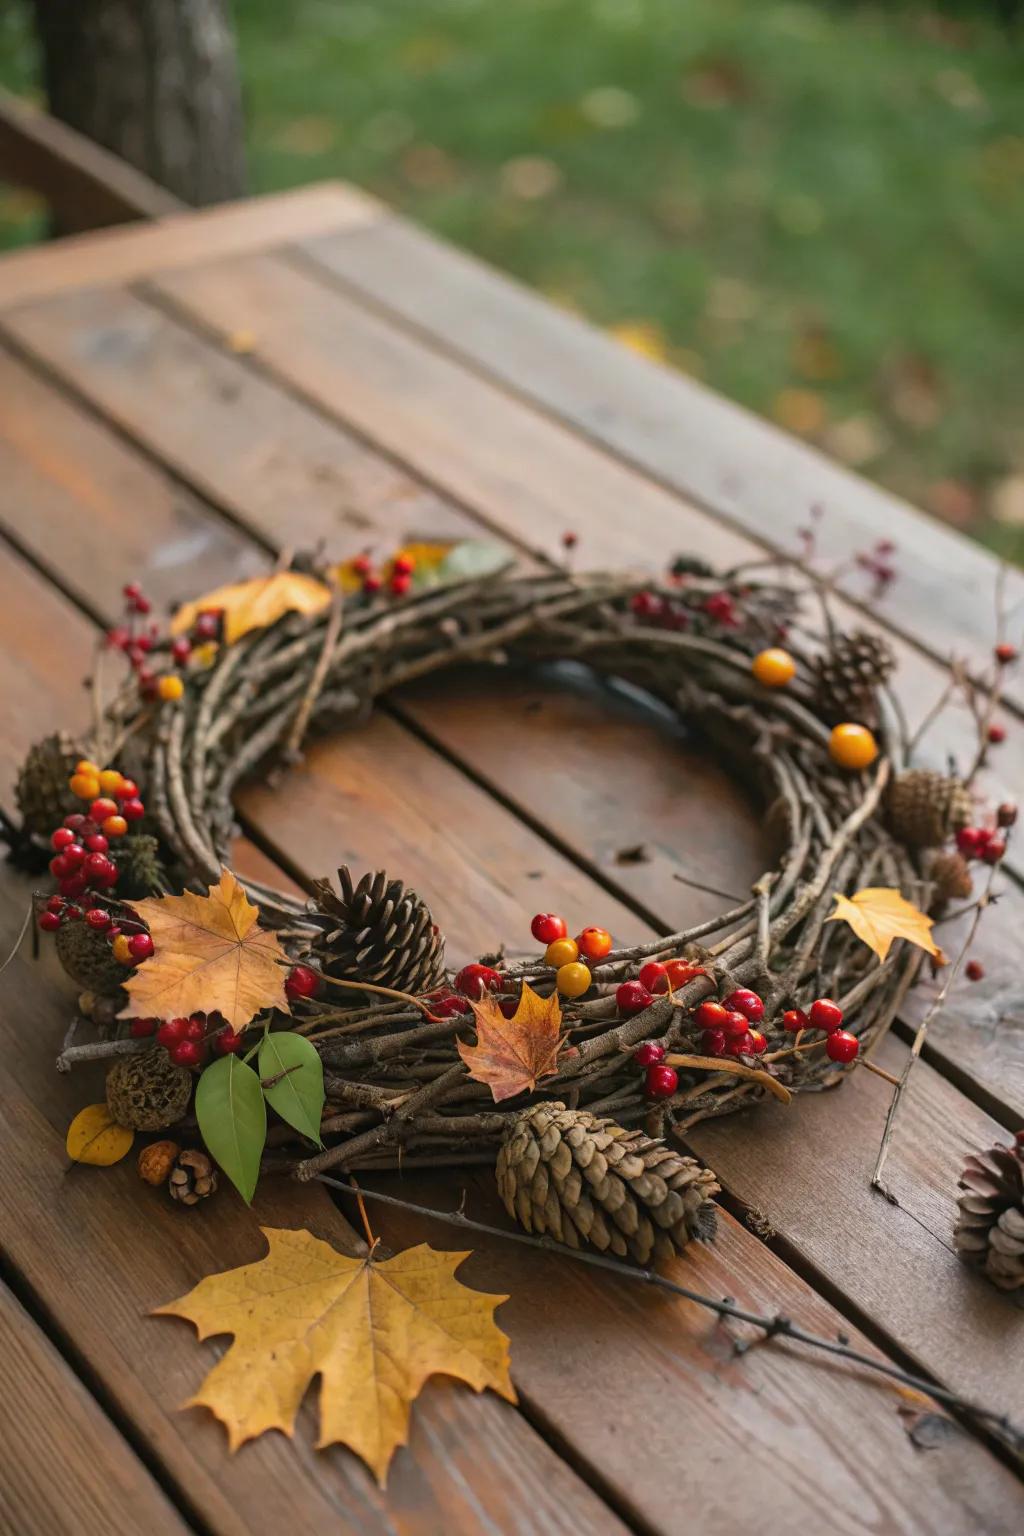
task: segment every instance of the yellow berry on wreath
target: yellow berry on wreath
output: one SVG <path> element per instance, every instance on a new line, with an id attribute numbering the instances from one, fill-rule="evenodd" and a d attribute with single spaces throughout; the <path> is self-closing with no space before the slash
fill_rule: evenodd
<path id="1" fill-rule="evenodd" d="M 754 657 L 751 665 L 753 674 L 757 682 L 767 688 L 778 688 L 786 686 L 794 677 L 796 670 L 796 664 L 792 654 L 777 646 L 762 650 Z"/>
<path id="2" fill-rule="evenodd" d="M 581 962 L 571 962 L 562 965 L 557 971 L 556 984 L 559 991 L 567 997 L 578 997 L 587 991 L 593 982 L 589 968 Z"/>
<path id="3" fill-rule="evenodd" d="M 864 726 L 853 723 L 841 723 L 832 730 L 829 741 L 830 756 L 841 768 L 858 771 L 869 767 L 878 756 L 879 748 L 873 733 Z"/>
<path id="4" fill-rule="evenodd" d="M 173 674 L 167 674 L 159 678 L 157 684 L 157 692 L 160 699 L 164 701 L 178 701 L 184 694 L 184 684 L 181 678 Z"/>
<path id="5" fill-rule="evenodd" d="M 579 955 L 579 947 L 575 939 L 566 937 L 551 942 L 547 947 L 544 955 L 545 963 L 558 968 L 576 961 Z"/>
<path id="6" fill-rule="evenodd" d="M 98 777 L 101 771 L 98 765 L 90 759 L 82 759 L 77 762 L 74 773 L 94 777 Z"/>
<path id="7" fill-rule="evenodd" d="M 69 779 L 69 786 L 71 793 L 81 800 L 92 801 L 99 795 L 100 789 L 98 772 L 94 774 L 77 772 Z"/>
<path id="8" fill-rule="evenodd" d="M 112 943 L 112 950 L 114 957 L 120 964 L 128 966 L 135 964 L 135 958 L 132 953 L 127 935 L 119 934 L 114 939 Z"/>
<path id="9" fill-rule="evenodd" d="M 99 784 L 101 793 L 105 796 L 115 795 L 121 788 L 124 781 L 123 775 L 117 769 L 105 769 L 98 774 Z"/>

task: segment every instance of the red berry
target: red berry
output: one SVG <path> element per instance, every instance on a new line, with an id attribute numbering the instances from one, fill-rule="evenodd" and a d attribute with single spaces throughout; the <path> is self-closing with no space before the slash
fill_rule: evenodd
<path id="1" fill-rule="evenodd" d="M 64 920 L 69 921 L 77 921 L 81 919 L 82 915 L 81 909 L 76 905 L 68 905 L 62 915 Z"/>
<path id="2" fill-rule="evenodd" d="M 285 983 L 285 991 L 290 1000 L 314 998 L 321 990 L 321 979 L 317 973 L 307 966 L 303 965 L 296 965 L 291 970 Z"/>
<path id="3" fill-rule="evenodd" d="M 37 920 L 38 925 L 41 930 L 47 932 L 54 932 L 61 926 L 61 919 L 59 914 L 48 909 L 46 909 L 39 913 Z"/>
<path id="4" fill-rule="evenodd" d="M 86 912 L 85 921 L 89 927 L 102 932 L 109 928 L 111 924 L 110 913 L 101 907 L 92 907 Z"/>
<path id="5" fill-rule="evenodd" d="M 105 854 L 109 851 L 109 842 L 106 836 L 100 833 L 94 833 L 85 838 L 85 847 L 89 852 Z"/>
<path id="6" fill-rule="evenodd" d="M 243 1043 L 243 1037 L 241 1033 L 236 1033 L 230 1026 L 226 1026 L 215 1035 L 213 1042 L 213 1048 L 219 1055 L 236 1054 L 241 1048 Z"/>
<path id="7" fill-rule="evenodd" d="M 410 589 L 412 581 L 411 573 L 396 572 L 390 579 L 390 590 L 393 596 L 403 596 L 407 594 Z"/>
<path id="8" fill-rule="evenodd" d="M 186 1028 L 189 1022 L 187 1018 L 179 1017 L 162 1023 L 158 1026 L 156 1037 L 159 1044 L 167 1047 L 171 1047 L 184 1040 Z"/>
<path id="9" fill-rule="evenodd" d="M 645 1068 L 662 1062 L 666 1054 L 665 1047 L 658 1041 L 646 1041 L 641 1043 L 633 1053 L 633 1061 L 637 1065 Z"/>
<path id="10" fill-rule="evenodd" d="M 722 624 L 730 625 L 735 622 L 735 606 L 732 596 L 727 592 L 719 592 L 709 596 L 704 603 L 704 609 L 709 617 Z"/>
<path id="11" fill-rule="evenodd" d="M 641 619 L 657 619 L 662 616 L 666 608 L 665 600 L 655 592 L 644 590 L 634 594 L 630 600 L 630 608 L 634 615 Z"/>
<path id="12" fill-rule="evenodd" d="M 133 602 L 137 597 L 141 595 L 141 588 L 138 583 L 132 582 L 124 585 L 122 591 L 124 598 L 129 602 Z"/>
<path id="13" fill-rule="evenodd" d="M 132 638 L 129 650 L 129 658 L 134 661 L 139 660 L 144 655 L 149 653 L 152 648 L 153 641 L 148 635 L 140 634 Z"/>
<path id="14" fill-rule="evenodd" d="M 64 818 L 63 826 L 76 832 L 80 832 L 84 825 L 87 819 L 82 813 L 73 813 Z"/>
<path id="15" fill-rule="evenodd" d="M 677 990 L 684 986 L 697 975 L 705 973 L 704 968 L 691 962 L 680 959 L 671 959 L 665 962 L 666 986 L 660 990 Z"/>
<path id="16" fill-rule="evenodd" d="M 754 1044 L 753 1035 L 748 1029 L 743 1032 L 731 1035 L 726 1042 L 726 1053 L 733 1056 L 754 1054 Z"/>
<path id="17" fill-rule="evenodd" d="M 66 827 L 59 827 L 51 834 L 51 846 L 58 854 L 69 845 L 76 841 L 74 831 Z"/>
<path id="18" fill-rule="evenodd" d="M 809 1020 L 807 1015 L 802 1009 L 791 1009 L 784 1012 L 782 1019 L 783 1028 L 787 1031 L 795 1033 L 809 1028 Z"/>
<path id="19" fill-rule="evenodd" d="M 373 595 L 380 591 L 382 583 L 380 577 L 370 572 L 363 578 L 362 585 L 362 590 L 365 595 Z"/>
<path id="20" fill-rule="evenodd" d="M 654 1099 L 668 1098 L 675 1093 L 678 1085 L 678 1075 L 673 1067 L 662 1064 L 652 1064 L 646 1069 L 644 1081 L 644 1091 L 647 1096 Z"/>
<path id="21" fill-rule="evenodd" d="M 663 963 L 656 961 L 649 961 L 640 969 L 639 980 L 651 993 L 664 992 L 668 990 L 667 968 Z"/>
<path id="22" fill-rule="evenodd" d="M 176 664 L 182 665 L 188 661 L 191 654 L 192 646 L 188 636 L 177 636 L 172 642 L 170 649 L 172 658 Z"/>
<path id="23" fill-rule="evenodd" d="M 471 1005 L 465 997 L 450 996 L 430 1004 L 430 1011 L 436 1018 L 447 1018 L 459 1014 L 471 1014 Z"/>
<path id="24" fill-rule="evenodd" d="M 992 744 L 1000 744 L 1006 739 L 1006 730 L 1005 726 L 997 722 L 990 725 L 988 729 L 987 736 L 988 742 Z"/>
<path id="25" fill-rule="evenodd" d="M 546 946 L 551 943 L 566 936 L 567 932 L 567 926 L 564 918 L 552 913 L 538 913 L 533 918 L 531 924 L 531 933 L 534 939 Z"/>
<path id="26" fill-rule="evenodd" d="M 838 1029 L 829 1035 L 826 1045 L 826 1053 L 831 1060 L 845 1064 L 852 1062 L 859 1053 L 859 1042 L 856 1036 L 844 1030 Z"/>
<path id="27" fill-rule="evenodd" d="M 724 1001 L 724 1006 L 728 1009 L 740 1012 L 749 1022 L 758 1023 L 764 1016 L 764 1003 L 760 996 L 750 989 L 740 988 L 732 992 Z"/>
<path id="28" fill-rule="evenodd" d="M 191 1068 L 201 1064 L 204 1053 L 202 1045 L 191 1040 L 186 1039 L 172 1046 L 169 1051 L 171 1061 L 178 1066 Z"/>
<path id="29" fill-rule="evenodd" d="M 86 887 L 86 878 L 80 874 L 60 879 L 59 890 L 61 895 L 70 899 L 80 896 Z"/>
<path id="30" fill-rule="evenodd" d="M 699 1005 L 695 1011 L 694 1016 L 696 1023 L 701 1027 L 707 1029 L 725 1029 L 726 1022 L 729 1012 L 721 1003 L 711 1000 L 706 1000 Z"/>
<path id="31" fill-rule="evenodd" d="M 575 548 L 578 542 L 578 535 L 573 531 L 565 531 L 562 536 L 562 545 L 566 550 Z"/>
<path id="32" fill-rule="evenodd" d="M 219 636 L 221 623 L 221 610 L 206 610 L 199 613 L 193 627 L 193 634 L 202 641 L 216 640 Z"/>
<path id="33" fill-rule="evenodd" d="M 49 871 L 56 879 L 61 880 L 71 874 L 71 867 L 65 858 L 63 854 L 57 854 L 49 862 Z"/>
<path id="34" fill-rule="evenodd" d="M 142 932 L 132 935 L 128 940 L 128 946 L 133 958 L 137 961 L 146 960 L 154 954 L 154 943 L 149 933 Z"/>
<path id="35" fill-rule="evenodd" d="M 113 798 L 102 797 L 93 801 L 90 807 L 90 817 L 95 821 L 100 824 L 109 817 L 119 814 L 119 806 Z"/>
<path id="36" fill-rule="evenodd" d="M 90 879 L 104 881 L 111 862 L 105 854 L 99 853 L 91 853 L 86 856 L 84 863 L 84 874 Z"/>
<path id="37" fill-rule="evenodd" d="M 132 606 L 136 613 L 142 615 L 150 614 L 152 605 L 149 599 L 140 593 L 133 601 Z"/>
<path id="38" fill-rule="evenodd" d="M 747 1035 L 749 1022 L 744 1014 L 736 1010 L 726 1011 L 726 1016 L 721 1026 L 728 1037 L 735 1037 Z"/>
<path id="39" fill-rule="evenodd" d="M 724 1030 L 717 1028 L 710 1028 L 702 1031 L 701 1043 L 703 1054 L 710 1056 L 720 1056 L 725 1053 L 727 1037 Z"/>
<path id="40" fill-rule="evenodd" d="M 372 569 L 372 563 L 368 554 L 364 553 L 352 559 L 351 565 L 354 574 L 363 577 L 370 573 Z"/>
<path id="41" fill-rule="evenodd" d="M 392 567 L 395 574 L 411 576 L 415 568 L 415 558 L 407 554 L 400 554 L 395 556 L 392 563 Z"/>
<path id="42" fill-rule="evenodd" d="M 1018 812 L 1016 802 L 1005 802 L 999 805 L 997 812 L 997 822 L 1000 827 L 1005 828 L 1012 827 L 1016 822 Z"/>
<path id="43" fill-rule="evenodd" d="M 999 862 L 1006 853 L 1006 845 L 1003 839 L 993 837 L 985 846 L 981 856 L 985 863 L 993 865 Z"/>
<path id="44" fill-rule="evenodd" d="M 1007 665 L 1015 661 L 1019 655 L 1016 647 L 1010 643 L 1004 642 L 997 645 L 994 650 L 996 660 L 1002 665 Z"/>
<path id="45" fill-rule="evenodd" d="M 466 965 L 456 976 L 454 984 L 458 992 L 467 997 L 478 1000 L 482 998 L 486 991 L 500 991 L 502 984 L 502 976 L 493 968 L 477 963 Z"/>
<path id="46" fill-rule="evenodd" d="M 203 1017 L 196 1015 L 191 1015 L 186 1022 L 183 1038 L 188 1041 L 197 1042 L 203 1041 L 206 1036 L 206 1022 Z"/>
<path id="47" fill-rule="evenodd" d="M 130 1021 L 129 1034 L 132 1038 L 147 1038 L 152 1036 L 157 1028 L 157 1020 L 150 1018 L 136 1018 Z"/>
<path id="48" fill-rule="evenodd" d="M 62 896 L 54 895 L 49 898 L 46 904 L 47 909 L 51 912 L 59 914 L 64 910 L 66 903 Z"/>
<path id="49" fill-rule="evenodd" d="M 818 999 L 812 1003 L 809 1013 L 809 1020 L 812 1028 L 822 1030 L 830 1033 L 839 1029 L 843 1022 L 843 1012 L 836 1003 L 830 999 Z"/>
<path id="50" fill-rule="evenodd" d="M 81 843 L 73 842 L 65 847 L 61 856 L 71 872 L 77 870 L 86 860 L 86 849 Z"/>
<path id="51" fill-rule="evenodd" d="M 576 942 L 581 955 L 591 960 L 599 960 L 608 955 L 612 947 L 612 939 L 610 933 L 605 929 L 594 926 L 587 926 L 576 937 Z"/>
<path id="52" fill-rule="evenodd" d="M 756 1030 L 751 1030 L 750 1034 L 752 1045 L 752 1051 L 754 1055 L 762 1054 L 767 1050 L 767 1038 L 763 1032 Z"/>
<path id="53" fill-rule="evenodd" d="M 619 985 L 615 995 L 616 1004 L 620 1013 L 627 1017 L 640 1013 L 653 1004 L 653 996 L 639 980 L 628 980 Z"/>
<path id="54" fill-rule="evenodd" d="M 145 814 L 145 808 L 142 801 L 136 797 L 130 797 L 122 802 L 120 808 L 120 814 L 129 822 L 141 819 Z"/>
<path id="55" fill-rule="evenodd" d="M 968 961 L 965 967 L 965 974 L 968 980 L 975 982 L 982 980 L 985 974 L 984 966 L 980 961 L 972 959 Z"/>
<path id="56" fill-rule="evenodd" d="M 960 828 L 956 835 L 957 848 L 964 856 L 969 858 L 977 856 L 988 839 L 988 835 L 983 828 L 972 826 Z"/>
<path id="57" fill-rule="evenodd" d="M 129 630 L 123 626 L 117 626 L 106 632 L 105 641 L 108 647 L 115 649 L 125 650 L 132 639 Z"/>
<path id="58" fill-rule="evenodd" d="M 115 792 L 115 797 L 119 800 L 124 800 L 138 797 L 139 792 L 138 787 L 134 780 L 122 776 L 121 784 Z"/>

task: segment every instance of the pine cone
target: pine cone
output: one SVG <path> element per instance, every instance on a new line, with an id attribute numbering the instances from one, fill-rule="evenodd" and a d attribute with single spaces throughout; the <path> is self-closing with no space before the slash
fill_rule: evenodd
<path id="1" fill-rule="evenodd" d="M 960 1214 L 954 1234 L 954 1245 L 965 1262 L 981 1269 L 996 1286 L 1007 1291 L 1024 1290 L 1024 1132 L 1018 1132 L 1013 1146 L 1000 1145 L 968 1158 L 959 1186 L 966 1191 L 958 1200 Z"/>
<path id="2" fill-rule="evenodd" d="M 954 899 L 967 899 L 972 895 L 973 883 L 968 863 L 958 851 L 937 853 L 932 859 L 927 872 L 935 887 L 933 902 L 934 906 L 942 906 Z"/>
<path id="3" fill-rule="evenodd" d="M 66 733 L 61 732 L 45 737 L 31 747 L 18 774 L 15 787 L 15 799 L 25 828 L 36 836 L 47 838 L 60 824 L 65 816 L 81 806 L 68 788 L 68 781 L 83 753 Z"/>
<path id="4" fill-rule="evenodd" d="M 98 994 L 112 993 L 121 986 L 129 972 L 129 968 L 119 963 L 114 957 L 109 939 L 106 934 L 92 928 L 80 918 L 74 922 L 65 916 L 55 933 L 55 948 L 61 964 L 78 986 Z"/>
<path id="5" fill-rule="evenodd" d="M 511 1120 L 498 1155 L 495 1179 L 507 1210 L 528 1232 L 546 1233 L 575 1249 L 588 1242 L 600 1250 L 631 1257 L 642 1265 L 681 1251 L 692 1238 L 710 1239 L 716 1230 L 716 1213 L 711 1197 L 720 1191 L 713 1173 L 637 1129 L 626 1130 L 614 1121 L 554 1102 L 537 1105 Z"/>
<path id="6" fill-rule="evenodd" d="M 192 1087 L 192 1074 L 185 1068 L 173 1065 L 165 1048 L 157 1046 L 142 1053 L 136 1053 L 119 1058 L 108 1071 L 106 1082 L 106 1097 L 110 1113 L 117 1123 L 131 1129 L 145 1131 L 161 1130 L 181 1119 L 188 1108 Z"/>
<path id="7" fill-rule="evenodd" d="M 914 769 L 899 774 L 890 785 L 886 798 L 886 807 L 891 831 L 905 844 L 912 847 L 936 847 L 971 821 L 972 807 L 969 792 L 958 778 L 925 769 Z"/>
<path id="8" fill-rule="evenodd" d="M 826 653 L 815 662 L 817 703 L 821 716 L 831 725 L 852 721 L 876 730 L 879 723 L 878 690 L 895 669 L 896 659 L 891 647 L 882 637 L 863 631 L 837 635 Z"/>
<path id="9" fill-rule="evenodd" d="M 110 856 L 119 870 L 118 895 L 121 900 L 136 900 L 149 896 L 161 889 L 165 871 L 159 857 L 159 845 L 156 837 L 143 833 L 134 833 L 111 843 Z"/>
<path id="10" fill-rule="evenodd" d="M 186 1150 L 180 1152 L 170 1173 L 168 1184 L 169 1193 L 173 1199 L 188 1206 L 194 1205 L 215 1192 L 218 1184 L 217 1171 L 210 1158 L 203 1152 L 196 1150 Z"/>
<path id="11" fill-rule="evenodd" d="M 444 972 L 444 939 L 425 903 L 399 880 L 392 880 L 382 871 L 364 876 L 355 887 L 348 867 L 338 870 L 340 897 L 327 880 L 315 881 L 312 915 L 320 920 L 325 931 L 314 947 L 316 955 L 326 973 L 341 979 L 361 981 L 414 993 L 429 991 L 440 983 Z"/>

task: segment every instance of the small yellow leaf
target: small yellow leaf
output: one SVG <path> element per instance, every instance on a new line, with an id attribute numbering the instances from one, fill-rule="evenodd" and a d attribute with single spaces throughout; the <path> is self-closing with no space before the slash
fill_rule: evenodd
<path id="1" fill-rule="evenodd" d="M 270 626 L 290 611 L 312 616 L 331 604 L 332 590 L 322 582 L 298 572 L 282 571 L 270 575 L 220 587 L 178 609 L 171 623 L 171 633 L 177 635 L 190 630 L 201 612 L 218 611 L 223 613 L 224 641 L 231 644 L 251 630 Z"/>
<path id="2" fill-rule="evenodd" d="M 423 1243 L 382 1261 L 344 1256 L 309 1232 L 263 1228 L 270 1249 L 264 1259 L 202 1280 L 189 1294 L 155 1311 L 193 1321 L 201 1338 L 232 1333 L 234 1340 L 187 1406 L 205 1405 L 226 1425 L 231 1450 L 272 1428 L 292 1436 L 296 1414 L 312 1380 L 319 1375 L 320 1448 L 336 1442 L 346 1444 L 368 1463 L 382 1487 L 393 1452 L 407 1441 L 411 1403 L 433 1373 L 455 1377 L 479 1391 L 489 1387 L 511 1402 L 517 1401 L 508 1373 L 508 1339 L 494 1323 L 493 1311 L 506 1297 L 476 1292 L 461 1284 L 453 1275 L 468 1253 L 434 1251 Z"/>
<path id="3" fill-rule="evenodd" d="M 561 1033 L 561 1010 L 557 993 L 544 1000 L 524 982 L 519 1004 L 512 1019 L 505 1018 L 497 1001 L 488 993 L 481 1002 L 472 1003 L 477 1025 L 477 1045 L 471 1046 L 457 1042 L 459 1052 L 472 1078 L 489 1086 L 496 1103 L 528 1089 L 533 1091 L 539 1080 L 552 1075 L 557 1069 L 564 1042 Z"/>
<path id="4" fill-rule="evenodd" d="M 128 1152 L 134 1142 L 134 1132 L 116 1122 L 111 1115 L 107 1104 L 103 1102 L 91 1105 L 83 1109 L 74 1117 L 67 1132 L 66 1145 L 68 1155 L 74 1161 L 101 1167 L 111 1166 L 121 1160 Z"/>
<path id="5" fill-rule="evenodd" d="M 933 921 L 893 888 L 870 887 L 857 891 L 851 898 L 835 893 L 836 909 L 826 921 L 847 921 L 857 936 L 884 962 L 894 939 L 903 938 L 934 956 L 940 953 L 931 933 Z"/>

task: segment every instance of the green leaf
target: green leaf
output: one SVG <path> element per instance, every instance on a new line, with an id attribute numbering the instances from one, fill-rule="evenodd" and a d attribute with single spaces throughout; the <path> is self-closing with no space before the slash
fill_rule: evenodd
<path id="1" fill-rule="evenodd" d="M 511 564 L 513 559 L 512 552 L 506 547 L 489 541 L 479 540 L 464 540 L 456 544 L 445 557 L 438 568 L 438 581 L 443 584 L 479 579 L 496 574 Z"/>
<path id="2" fill-rule="evenodd" d="M 306 1037 L 290 1031 L 269 1033 L 263 1038 L 258 1055 L 259 1071 L 266 1100 L 285 1121 L 301 1133 L 321 1145 L 320 1122 L 325 1096 L 322 1060 L 314 1047 Z"/>
<path id="3" fill-rule="evenodd" d="M 259 1075 L 234 1055 L 223 1058 L 208 1067 L 200 1077 L 195 1096 L 195 1110 L 200 1130 L 208 1150 L 234 1184 L 247 1204 L 251 1204 L 258 1178 L 260 1161 L 266 1137 L 266 1110 Z"/>

